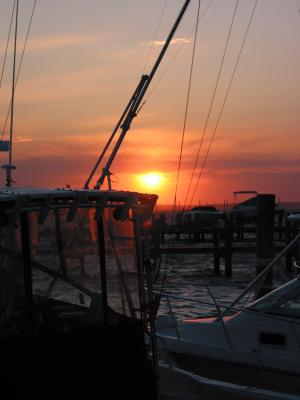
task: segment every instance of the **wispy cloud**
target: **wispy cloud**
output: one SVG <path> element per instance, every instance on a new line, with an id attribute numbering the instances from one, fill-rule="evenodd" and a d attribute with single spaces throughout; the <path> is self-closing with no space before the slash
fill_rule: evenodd
<path id="1" fill-rule="evenodd" d="M 18 102 L 23 103 L 46 102 L 78 97 L 90 95 L 99 91 L 99 80 L 105 68 L 97 67 L 89 68 L 78 71 L 71 71 L 67 73 L 63 73 L 54 75 L 48 75 L 26 80 L 22 82 L 18 89 Z M 108 83 L 105 88 L 103 83 L 100 91 L 109 90 Z"/>
<path id="2" fill-rule="evenodd" d="M 32 142 L 32 138 L 28 137 L 29 136 L 18 135 L 14 137 L 14 142 L 19 143 L 25 143 Z"/>
<path id="3" fill-rule="evenodd" d="M 157 46 L 162 47 L 165 43 L 165 41 L 156 40 L 154 41 L 150 41 L 142 42 L 138 45 L 141 47 L 146 46 Z M 174 45 L 184 43 L 186 44 L 191 42 L 192 40 L 184 38 L 177 38 L 172 40 L 171 39 L 170 45 Z"/>
<path id="4" fill-rule="evenodd" d="M 100 33 L 91 33 L 87 34 L 72 34 L 51 36 L 37 37 L 31 37 L 28 41 L 26 48 L 26 52 L 38 52 L 52 49 L 56 49 L 62 47 L 78 45 L 91 43 L 98 42 L 104 40 L 106 36 Z M 20 41 L 18 46 L 21 48 L 23 47 L 23 43 Z M 1 48 L 4 48 L 4 43 L 1 43 Z M 9 50 L 12 51 L 12 49 Z"/>

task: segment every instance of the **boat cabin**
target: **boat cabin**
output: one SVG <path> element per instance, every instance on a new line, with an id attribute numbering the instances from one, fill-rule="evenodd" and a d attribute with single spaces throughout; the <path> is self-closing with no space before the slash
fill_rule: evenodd
<path id="1" fill-rule="evenodd" d="M 274 290 L 268 294 L 252 303 L 247 309 L 251 311 L 275 315 L 288 318 L 293 318 L 300 319 L 300 280 L 299 275 L 298 277 Z"/>
<path id="2" fill-rule="evenodd" d="M 203 225 L 211 225 L 215 223 L 221 218 L 223 217 L 223 212 L 219 211 L 216 207 L 207 205 L 205 206 L 198 206 L 186 211 L 182 212 L 180 216 L 183 224 L 187 224 L 196 223 Z"/>
<path id="3" fill-rule="evenodd" d="M 201 374 L 208 378 L 219 379 L 225 382 L 231 382 L 279 392 L 299 395 L 300 391 L 299 379 L 300 375 L 300 366 L 299 362 L 300 352 L 299 344 L 300 332 L 300 280 L 298 276 L 252 303 L 246 308 L 237 308 L 227 311 L 230 315 L 224 317 L 220 314 L 216 317 L 185 320 L 176 322 L 173 315 L 165 315 L 158 318 L 158 334 L 164 344 L 163 348 L 167 350 L 169 355 L 179 367 L 184 368 L 194 373 Z"/>

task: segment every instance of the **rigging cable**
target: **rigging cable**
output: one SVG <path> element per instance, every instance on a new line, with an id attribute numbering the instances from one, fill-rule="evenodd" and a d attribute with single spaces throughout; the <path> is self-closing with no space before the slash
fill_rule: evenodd
<path id="1" fill-rule="evenodd" d="M 150 45 L 147 57 L 146 58 L 142 73 L 142 75 L 144 74 L 149 61 L 150 57 L 152 54 L 154 43 L 156 39 L 159 28 L 161 24 L 161 22 L 165 12 L 168 0 L 164 0 L 164 2 L 162 10 L 157 24 L 155 30 L 152 41 L 151 40 Z"/>
<path id="2" fill-rule="evenodd" d="M 163 78 L 183 48 L 185 44 L 189 43 L 189 40 L 194 32 L 196 28 L 196 23 L 195 25 L 192 30 L 191 30 L 187 36 L 187 41 L 182 42 L 182 43 L 170 61 L 167 65 L 165 69 L 161 74 L 146 97 L 144 102 L 143 105 L 146 103 L 156 89 Z M 210 2 L 199 18 L 199 22 L 200 22 L 207 12 L 208 10 L 211 6 L 214 1 L 215 0 L 211 0 Z"/>
<path id="3" fill-rule="evenodd" d="M 181 142 L 180 153 L 179 157 L 177 173 L 175 190 L 173 206 L 172 217 L 175 210 L 177 199 L 177 195 L 179 179 L 180 171 L 181 170 L 182 158 L 184 142 L 185 137 L 187 120 L 189 108 L 191 88 L 192 78 L 193 77 L 194 63 L 196 50 L 197 38 L 198 34 L 199 18 L 200 12 L 201 0 L 199 0 L 198 3 L 197 13 L 196 26 L 194 38 L 193 48 L 192 55 L 190 70 L 188 85 L 186 101 L 183 126 Z"/>
<path id="4" fill-rule="evenodd" d="M 15 92 L 22 64 L 26 48 L 29 35 L 31 27 L 35 9 L 37 0 L 34 0 L 34 2 L 30 18 L 28 27 L 24 44 L 18 69 L 15 82 L 14 88 L 14 92 Z M 8 120 L 9 115 L 11 110 L 12 103 L 11 101 L 7 112 L 5 121 L 4 126 L 2 130 L 0 142 L 3 140 L 4 135 L 6 127 Z"/>
<path id="5" fill-rule="evenodd" d="M 214 140 L 216 131 L 219 125 L 220 120 L 225 106 L 228 95 L 234 79 L 235 75 L 240 59 L 248 34 L 250 27 L 252 23 L 255 11 L 257 6 L 258 0 L 255 0 L 255 3 L 249 21 L 244 37 L 242 43 L 237 59 L 233 70 L 229 84 L 227 88 L 223 102 L 221 107 L 215 127 L 210 141 L 209 146 L 205 155 L 201 168 L 191 199 L 189 207 L 191 207 L 192 202 L 198 185 L 200 180 L 207 160 L 212 144 Z"/>
<path id="6" fill-rule="evenodd" d="M 6 62 L 7 55 L 10 38 L 11 31 L 13 18 L 15 8 L 16 0 L 14 0 L 11 16 L 11 18 L 10 22 L 8 35 L 5 49 L 3 63 L 1 72 L 0 83 L 0 89 L 2 85 L 3 78 Z"/>
<path id="7" fill-rule="evenodd" d="M 161 63 L 179 25 L 191 1 L 192 0 L 185 0 L 180 12 L 175 21 L 151 70 L 149 75 L 142 75 L 139 83 L 136 88 L 132 97 L 125 109 L 110 138 L 98 159 L 87 180 L 84 185 L 84 188 L 88 188 L 88 185 L 107 150 L 113 135 L 121 128 L 118 138 L 106 162 L 101 174 L 98 179 L 94 188 L 95 189 L 99 190 L 107 177 L 107 174 L 122 144 L 134 118 L 136 117 L 139 109 L 147 91 Z"/>
<path id="8" fill-rule="evenodd" d="M 14 105 L 15 83 L 15 78 L 16 62 L 17 44 L 18 22 L 18 20 L 19 0 L 17 0 L 16 5 L 15 27 L 14 42 L 13 64 L 12 87 L 11 105 L 10 122 L 10 136 L 9 134 L 10 142 L 9 151 L 8 164 L 6 170 L 7 178 L 7 182 L 6 186 L 10 187 L 13 181 L 11 176 L 12 172 L 12 169 L 16 167 L 12 165 L 13 142 L 13 134 L 14 112 Z"/>
<path id="9" fill-rule="evenodd" d="M 172 210 L 171 217 L 171 223 L 173 222 L 175 210 L 177 199 L 177 194 L 179 178 L 181 166 L 183 149 L 186 127 L 188 113 L 190 98 L 191 86 L 194 68 L 194 63 L 196 50 L 198 31 L 200 11 L 201 4 L 201 0 L 198 0 L 197 12 L 196 23 L 196 27 L 194 36 L 194 40 L 192 54 L 190 69 L 189 76 L 187 93 L 185 110 L 183 126 L 181 143 L 179 159 L 178 164 L 176 184 L 175 190 Z M 157 299 L 159 305 L 162 295 L 164 289 L 168 272 L 168 268 L 166 268 L 163 276 L 160 290 L 160 294 Z"/>
<path id="10" fill-rule="evenodd" d="M 197 154 L 195 160 L 192 173 L 190 180 L 184 203 L 183 210 L 184 210 L 187 203 L 188 196 L 189 196 L 192 184 L 197 166 L 204 139 L 211 114 L 212 108 L 214 103 L 217 90 L 220 82 L 221 74 L 223 69 L 224 63 L 228 48 L 233 26 L 237 11 L 239 0 L 236 0 L 234 11 L 229 29 L 225 46 L 223 53 L 219 70 L 215 86 L 213 92 L 209 108 L 203 131 Z"/>

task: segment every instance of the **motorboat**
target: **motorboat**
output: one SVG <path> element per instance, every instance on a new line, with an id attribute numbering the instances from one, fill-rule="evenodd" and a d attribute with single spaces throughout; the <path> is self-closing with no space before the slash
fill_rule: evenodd
<path id="1" fill-rule="evenodd" d="M 280 392 L 267 390 L 249 386 L 226 382 L 219 380 L 206 378 L 202 376 L 180 368 L 161 363 L 159 369 L 161 382 L 160 389 L 160 400 L 217 400 L 215 399 L 229 400 L 299 400 L 299 395 L 287 394 Z"/>
<path id="2" fill-rule="evenodd" d="M 160 368 L 157 357 L 154 313 L 152 295 L 152 261 L 148 245 L 148 224 L 158 196 L 133 192 L 112 190 L 110 168 L 132 122 L 142 107 L 145 94 L 191 0 L 185 0 L 180 12 L 149 75 L 142 76 L 125 109 L 82 189 L 59 188 L 55 189 L 19 188 L 13 186 L 12 172 L 16 167 L 12 164 L 13 114 L 15 85 L 15 67 L 18 17 L 18 1 L 13 4 L 12 19 L 15 11 L 15 36 L 11 110 L 10 140 L 8 145 L 3 142 L 0 150 L 9 151 L 9 163 L 2 165 L 6 172 L 6 187 L 0 190 L 0 344 L 2 365 L 1 376 L 2 391 L 15 398 L 26 397 L 34 398 L 49 397 L 118 397 L 122 392 L 122 397 L 133 399 L 138 398 L 155 400 L 159 397 L 158 378 Z M 88 187 L 103 159 L 108 156 L 101 175 L 92 189 Z M 170 399 L 175 399 L 167 385 L 163 393 Z M 102 186 L 107 179 L 108 190 L 103 190 Z M 184 378 L 185 374 L 180 372 L 176 375 Z M 118 139 L 112 143 L 118 133 Z M 184 394 L 186 400 L 190 394 Z"/>
<path id="3" fill-rule="evenodd" d="M 220 218 L 222 218 L 223 214 L 223 212 L 219 211 L 216 207 L 212 206 L 204 205 L 206 206 L 201 206 L 193 207 L 192 209 L 188 210 L 185 211 L 180 214 L 182 224 L 194 223 L 198 223 L 204 225 L 210 225 L 216 222 Z"/>
<path id="4" fill-rule="evenodd" d="M 300 280 L 299 275 L 292 280 L 253 302 L 245 308 L 229 307 L 226 313 L 219 310 L 218 316 L 177 321 L 172 313 L 168 315 L 162 315 L 157 318 L 157 327 L 158 335 L 161 340 L 161 347 L 179 367 L 208 378 L 270 390 L 297 395 L 300 393 Z"/>
<path id="5" fill-rule="evenodd" d="M 255 191 L 235 191 L 234 194 L 234 198 L 236 199 L 238 195 L 245 194 L 255 195 L 241 202 L 239 202 L 232 207 L 231 211 L 237 219 L 241 219 L 245 221 L 252 222 L 256 220 L 258 215 L 259 198 L 259 194 Z M 278 203 L 275 203 L 275 207 L 274 210 L 276 214 L 282 213 L 285 211 Z"/>

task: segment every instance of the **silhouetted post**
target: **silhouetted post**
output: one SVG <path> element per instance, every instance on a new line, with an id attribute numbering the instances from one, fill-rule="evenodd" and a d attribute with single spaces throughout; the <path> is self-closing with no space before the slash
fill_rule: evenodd
<path id="1" fill-rule="evenodd" d="M 151 231 L 150 229 L 151 236 L 151 240 L 153 246 L 155 242 L 155 215 L 153 214 L 151 218 Z"/>
<path id="2" fill-rule="evenodd" d="M 194 224 L 194 240 L 195 242 L 199 242 L 200 240 L 200 233 L 201 232 L 197 231 L 200 227 L 200 215 L 198 214 L 195 215 L 195 220 L 193 226 Z"/>
<path id="3" fill-rule="evenodd" d="M 200 234 L 201 241 L 204 242 L 205 240 L 205 233 L 203 230 Z"/>
<path id="4" fill-rule="evenodd" d="M 151 236 L 153 252 L 153 256 L 154 260 L 157 260 L 159 256 L 160 246 L 160 221 L 161 220 L 157 219 L 153 214 L 152 219 Z"/>
<path id="5" fill-rule="evenodd" d="M 233 231 L 233 216 L 230 212 L 225 215 L 224 221 L 225 225 L 225 276 L 227 277 L 231 277 L 232 275 L 232 251 Z"/>
<path id="6" fill-rule="evenodd" d="M 242 241 L 244 238 L 244 219 L 242 215 L 240 223 L 240 236 L 239 236 Z"/>
<path id="7" fill-rule="evenodd" d="M 299 221 L 295 220 L 292 224 L 293 229 L 292 230 L 293 234 L 293 238 L 295 238 L 298 234 L 300 232 L 300 228 Z M 295 246 L 294 253 L 294 257 L 297 264 L 299 264 L 300 260 L 300 242 L 297 242 L 299 243 Z"/>
<path id="8" fill-rule="evenodd" d="M 288 245 L 290 243 L 292 235 L 291 234 L 291 222 L 288 218 L 288 217 L 290 213 L 288 212 L 286 213 L 285 224 L 285 233 L 286 245 Z M 292 268 L 292 255 L 290 251 L 286 254 L 286 270 L 287 272 L 291 272 Z"/>
<path id="9" fill-rule="evenodd" d="M 242 213 L 238 213 L 235 215 L 236 229 L 236 238 L 242 240 L 244 237 L 244 217 Z"/>
<path id="10" fill-rule="evenodd" d="M 64 250 L 64 246 L 63 242 L 61 224 L 60 212 L 59 208 L 54 210 L 55 218 L 55 226 L 56 232 L 57 244 L 59 259 L 60 268 L 62 273 L 66 276 L 67 274 L 66 264 L 66 260 Z"/>
<path id="11" fill-rule="evenodd" d="M 217 222 L 214 224 L 213 231 L 213 244 L 214 266 L 214 274 L 219 274 L 220 272 L 220 265 L 219 246 L 219 234 Z"/>
<path id="12" fill-rule="evenodd" d="M 177 241 L 180 241 L 180 235 L 182 223 L 182 214 L 180 213 L 179 212 L 176 216 L 176 235 Z"/>
<path id="13" fill-rule="evenodd" d="M 258 207 L 257 226 L 257 230 L 256 271 L 257 276 L 269 263 L 273 257 L 274 224 L 275 206 L 275 195 L 271 194 L 262 194 L 258 196 Z M 264 282 L 260 290 L 256 295 L 257 298 L 262 296 L 270 291 L 272 288 L 273 283 L 272 278 L 272 270 L 267 275 Z"/>
<path id="14" fill-rule="evenodd" d="M 191 241 L 192 235 L 191 231 L 192 227 L 192 219 L 191 215 L 188 215 L 187 228 L 188 226 L 188 240 Z"/>
<path id="15" fill-rule="evenodd" d="M 279 230 L 278 237 L 279 240 L 282 240 L 282 232 L 283 222 L 284 212 L 283 210 L 279 210 L 278 213 L 278 226 Z"/>
<path id="16" fill-rule="evenodd" d="M 165 238 L 164 234 L 165 226 L 165 222 L 166 218 L 165 214 L 161 214 L 159 215 L 159 219 L 160 225 L 159 223 L 160 231 L 161 243 L 165 243 Z"/>

